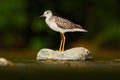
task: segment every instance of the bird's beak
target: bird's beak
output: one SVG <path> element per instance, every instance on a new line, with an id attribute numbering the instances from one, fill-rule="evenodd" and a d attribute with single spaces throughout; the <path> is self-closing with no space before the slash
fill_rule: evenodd
<path id="1" fill-rule="evenodd" d="M 37 19 L 38 19 L 45 16 L 43 15 L 39 16 L 34 18 Z"/>
<path id="2" fill-rule="evenodd" d="M 42 17 L 44 17 L 44 15 L 39 16 Z"/>

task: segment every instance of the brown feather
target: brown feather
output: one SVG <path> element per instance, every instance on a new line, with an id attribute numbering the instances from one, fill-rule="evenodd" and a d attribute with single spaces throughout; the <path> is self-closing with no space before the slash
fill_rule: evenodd
<path id="1" fill-rule="evenodd" d="M 75 24 L 67 19 L 62 18 L 57 16 L 54 16 L 50 19 L 54 19 L 56 23 L 58 26 L 59 27 L 65 29 L 69 29 L 78 28 L 82 28 L 80 25 L 76 24 Z"/>

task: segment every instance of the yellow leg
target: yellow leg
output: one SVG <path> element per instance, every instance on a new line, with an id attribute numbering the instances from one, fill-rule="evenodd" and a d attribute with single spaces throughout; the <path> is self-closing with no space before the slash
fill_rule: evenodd
<path id="1" fill-rule="evenodd" d="M 64 51 L 65 41 L 66 39 L 64 33 L 62 33 L 63 38 L 62 49 L 61 51 L 63 52 Z"/>
<path id="2" fill-rule="evenodd" d="M 63 40 L 63 36 L 61 32 L 60 35 L 61 33 L 61 41 L 59 49 L 59 51 L 62 51 Z"/>

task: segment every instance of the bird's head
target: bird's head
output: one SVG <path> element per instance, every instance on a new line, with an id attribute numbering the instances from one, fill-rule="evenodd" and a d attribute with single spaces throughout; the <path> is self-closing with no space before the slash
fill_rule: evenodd
<path id="1" fill-rule="evenodd" d="M 40 16 L 42 17 L 51 17 L 52 15 L 52 11 L 51 10 L 47 10 L 48 11 L 45 11 L 43 15 Z"/>

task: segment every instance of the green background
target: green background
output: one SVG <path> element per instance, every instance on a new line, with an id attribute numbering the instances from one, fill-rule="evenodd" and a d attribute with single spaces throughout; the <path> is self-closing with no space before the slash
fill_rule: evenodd
<path id="1" fill-rule="evenodd" d="M 93 54 L 93 56 L 100 58 L 100 57 L 108 59 L 111 58 L 119 58 L 120 52 L 120 14 L 120 9 L 119 11 L 120 5 L 119 6 L 120 1 L 118 0 L 0 0 L 0 57 L 5 57 L 9 59 L 35 59 L 35 57 L 38 51 L 43 48 L 48 48 L 57 50 L 59 47 L 60 41 L 60 37 L 59 33 L 52 31 L 46 24 L 44 18 L 39 19 L 35 19 L 35 17 L 42 15 L 45 10 L 52 10 L 53 14 L 61 17 L 66 18 L 73 22 L 77 24 L 80 24 L 84 29 L 88 30 L 88 33 L 81 33 L 77 32 L 73 33 L 66 33 L 66 45 L 65 49 L 68 49 L 74 47 L 84 47 L 90 49 Z M 25 55 L 27 56 L 22 56 Z"/>

